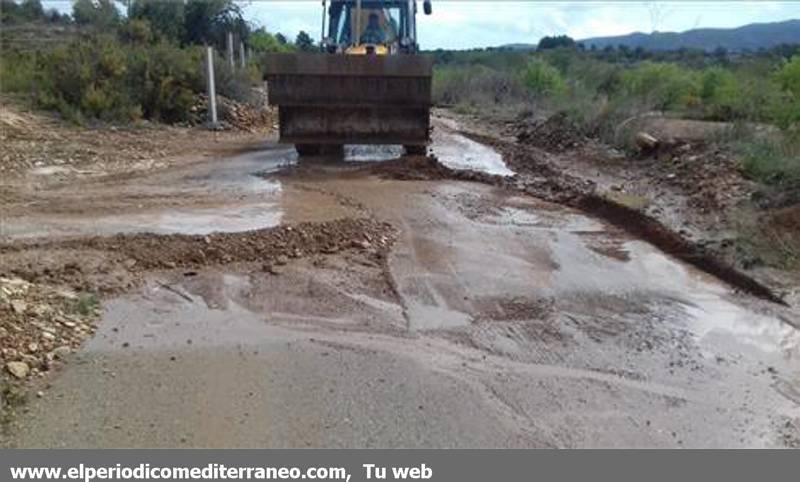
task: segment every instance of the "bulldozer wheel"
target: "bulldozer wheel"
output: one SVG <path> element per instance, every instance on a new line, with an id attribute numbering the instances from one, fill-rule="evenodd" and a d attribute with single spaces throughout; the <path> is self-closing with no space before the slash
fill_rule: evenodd
<path id="1" fill-rule="evenodd" d="M 321 146 L 317 144 L 296 144 L 295 148 L 300 156 L 313 156 L 321 154 Z"/>
<path id="2" fill-rule="evenodd" d="M 411 155 L 425 155 L 427 152 L 427 147 L 423 145 L 405 145 L 405 150 L 406 154 Z"/>
<path id="3" fill-rule="evenodd" d="M 336 157 L 344 157 L 344 145 L 338 144 L 336 145 L 329 145 L 321 146 L 320 153 L 324 155 Z"/>

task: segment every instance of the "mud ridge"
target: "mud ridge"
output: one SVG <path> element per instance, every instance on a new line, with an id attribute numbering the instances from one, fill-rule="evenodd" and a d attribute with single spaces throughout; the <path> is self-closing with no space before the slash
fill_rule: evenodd
<path id="1" fill-rule="evenodd" d="M 546 201 L 564 205 L 600 218 L 657 247 L 665 253 L 712 275 L 731 286 L 752 295 L 785 306 L 789 305 L 768 287 L 711 254 L 706 249 L 691 241 L 644 213 L 596 194 L 594 184 L 557 171 L 544 161 L 545 153 L 534 150 L 530 152 L 518 146 L 500 141 L 464 133 L 477 141 L 490 144 L 499 150 L 510 167 L 520 174 L 510 177 L 499 176 L 473 171 L 452 170 L 443 165 L 434 157 L 414 157 L 387 164 L 368 167 L 374 174 L 392 179 L 424 179 L 437 180 L 446 178 L 456 180 L 484 183 L 521 192 Z"/>
<path id="2" fill-rule="evenodd" d="M 238 233 L 216 233 L 205 236 L 195 235 L 123 234 L 61 240 L 41 240 L 0 244 L 0 274 L 18 277 L 30 282 L 43 282 L 68 285 L 76 289 L 109 293 L 117 293 L 131 287 L 146 271 L 179 269 L 188 270 L 234 263 L 262 263 L 265 271 L 278 271 L 273 267 L 285 264 L 291 259 L 323 254 L 334 254 L 353 249 L 370 253 L 380 261 L 385 255 L 395 239 L 396 231 L 390 224 L 370 218 L 345 218 L 333 221 L 314 223 L 309 222 Z M 115 281 L 121 270 L 128 278 L 123 285 Z"/>

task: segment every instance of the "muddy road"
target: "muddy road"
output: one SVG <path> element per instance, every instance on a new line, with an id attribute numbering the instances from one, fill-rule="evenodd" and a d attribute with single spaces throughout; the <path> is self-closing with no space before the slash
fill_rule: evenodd
<path id="1" fill-rule="evenodd" d="M 344 167 L 317 160 L 307 168 L 287 170 L 298 162 L 292 150 L 269 144 L 227 159 L 189 163 L 152 173 L 70 182 L 40 192 L 34 184 L 15 190 L 0 233 L 8 244 L 45 239 L 57 243 L 119 233 L 181 234 L 207 236 L 288 225 L 368 218 L 393 226 L 391 233 L 352 236 L 352 246 L 328 248 L 262 263 L 251 260 L 147 271 L 122 294 L 106 297 L 96 335 L 52 378 L 43 398 L 33 400 L 10 427 L 8 445 L 22 447 L 783 447 L 800 444 L 800 319 L 795 311 L 750 298 L 601 220 L 567 208 L 487 185 L 449 180 L 391 180 L 360 169 L 360 162 L 396 158 L 400 152 L 391 148 L 351 148 Z M 439 124 L 433 149 L 445 165 L 511 175 L 498 153 Z M 37 248 L 57 259 L 59 247 Z"/>

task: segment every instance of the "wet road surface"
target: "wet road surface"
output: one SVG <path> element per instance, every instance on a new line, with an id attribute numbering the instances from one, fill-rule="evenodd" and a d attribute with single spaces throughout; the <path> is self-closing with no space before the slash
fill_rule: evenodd
<path id="1" fill-rule="evenodd" d="M 382 180 L 375 177 L 260 180 L 249 174 L 280 168 L 289 151 L 274 149 L 212 164 L 196 164 L 149 182 L 147 189 L 164 190 L 156 199 L 179 187 L 190 197 L 220 189 L 218 179 L 230 175 L 229 192 L 218 193 L 224 201 L 201 216 L 193 205 L 178 215 L 181 223 L 114 208 L 71 231 L 50 223 L 51 234 L 140 230 L 193 232 L 243 228 L 232 219 L 271 224 L 368 213 L 396 225 L 402 232 L 384 267 L 348 254 L 292 261 L 281 276 L 245 270 L 210 270 L 188 278 L 177 272 L 157 275 L 141 290 L 107 302 L 98 334 L 55 380 L 43 399 L 35 401 L 15 429 L 14 446 L 32 447 L 776 447 L 796 444 L 800 394 L 796 313 L 765 305 L 732 292 L 719 282 L 600 221 L 568 209 L 479 184 Z M 445 130 L 433 148 L 444 162 L 477 164 L 485 153 Z M 260 218 L 230 209 L 256 206 L 270 215 Z M 503 162 L 491 156 L 485 169 L 502 174 Z M 34 231 L 12 221 L 9 231 L 23 237 Z M 349 155 L 369 157 L 368 151 L 356 149 Z M 139 210 L 156 209 L 149 198 Z"/>

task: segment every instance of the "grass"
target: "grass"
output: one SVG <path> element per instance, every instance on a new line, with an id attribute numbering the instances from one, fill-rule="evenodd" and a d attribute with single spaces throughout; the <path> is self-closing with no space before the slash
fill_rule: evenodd
<path id="1" fill-rule="evenodd" d="M 93 294 L 88 294 L 86 295 L 82 295 L 77 302 L 75 309 L 77 313 L 83 316 L 93 316 L 99 308 L 100 304 L 98 298 Z"/>
<path id="2" fill-rule="evenodd" d="M 735 141 L 733 145 L 736 152 L 740 155 L 743 172 L 747 177 L 765 184 L 781 186 L 797 186 L 800 182 L 800 135 L 787 134 L 778 139 L 766 138 Z"/>

